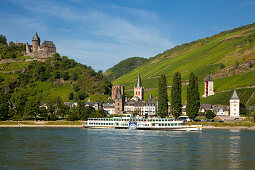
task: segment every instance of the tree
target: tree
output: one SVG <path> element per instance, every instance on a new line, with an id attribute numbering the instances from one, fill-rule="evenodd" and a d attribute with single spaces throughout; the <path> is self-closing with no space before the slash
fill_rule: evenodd
<path id="1" fill-rule="evenodd" d="M 168 114 L 168 101 L 167 88 L 167 84 L 165 75 L 162 74 L 159 80 L 158 91 L 158 115 L 161 117 L 166 117 Z"/>
<path id="2" fill-rule="evenodd" d="M 94 111 L 95 113 L 95 109 L 93 107 L 89 106 L 87 107 L 83 107 L 83 109 L 81 112 L 80 110 L 79 119 L 83 120 L 87 120 L 91 115 Z"/>
<path id="3" fill-rule="evenodd" d="M 206 113 L 206 118 L 208 119 L 212 119 L 216 116 L 211 110 L 207 110 Z"/>
<path id="4" fill-rule="evenodd" d="M 69 107 L 64 105 L 64 103 L 60 97 L 58 95 L 55 100 L 56 108 L 56 114 L 60 119 L 60 117 L 63 118 L 69 113 Z"/>
<path id="5" fill-rule="evenodd" d="M 7 40 L 5 36 L 1 34 L 0 37 L 0 44 L 7 45 Z"/>
<path id="6" fill-rule="evenodd" d="M 87 96 L 88 95 L 84 92 L 78 92 L 78 96 L 79 100 L 84 100 Z"/>
<path id="7" fill-rule="evenodd" d="M 39 108 L 40 104 L 39 106 L 39 101 L 34 98 L 30 100 L 26 103 L 25 110 L 24 108 L 25 112 L 24 117 L 26 118 L 30 118 L 32 117 L 37 118 L 37 117 L 39 113 Z"/>
<path id="8" fill-rule="evenodd" d="M 70 113 L 67 117 L 68 122 L 69 121 L 73 121 L 78 120 L 78 115 L 77 117 L 78 113 L 78 110 L 76 106 L 74 106 L 70 109 Z"/>
<path id="9" fill-rule="evenodd" d="M 64 80 L 68 80 L 69 78 L 69 73 L 67 72 L 63 72 L 62 76 Z"/>
<path id="10" fill-rule="evenodd" d="M 47 109 L 45 108 L 47 107 L 41 107 L 39 111 L 40 117 L 42 118 L 46 118 L 44 119 L 48 120 L 48 115 L 49 117 Z"/>
<path id="11" fill-rule="evenodd" d="M 59 71 L 54 71 L 53 74 L 54 78 L 59 79 L 61 76 Z"/>
<path id="12" fill-rule="evenodd" d="M 8 99 L 7 95 L 3 94 L 0 94 L 0 119 L 1 121 L 9 119 L 8 118 L 9 110 L 9 106 Z"/>
<path id="13" fill-rule="evenodd" d="M 25 106 L 26 106 L 27 98 L 25 93 L 19 93 L 17 97 L 14 99 L 15 107 L 17 114 L 21 116 L 22 117 L 23 117 Z"/>
<path id="14" fill-rule="evenodd" d="M 78 79 L 78 74 L 75 72 L 71 74 L 71 79 L 75 81 Z"/>
<path id="15" fill-rule="evenodd" d="M 188 115 L 190 119 L 194 119 L 198 114 L 199 109 L 200 107 L 200 95 L 198 91 L 198 81 L 196 76 L 192 73 L 190 75 L 189 83 L 187 89 L 187 104 L 186 108 L 187 114 Z"/>
<path id="16" fill-rule="evenodd" d="M 54 59 L 56 60 L 60 60 L 61 58 L 60 54 L 58 53 L 54 53 L 56 54 L 53 54 Z"/>
<path id="17" fill-rule="evenodd" d="M 93 112 L 90 114 L 90 118 L 102 118 L 107 116 L 104 110 L 102 109 L 98 110 L 97 110 Z"/>
<path id="18" fill-rule="evenodd" d="M 177 118 L 181 115 L 182 111 L 182 105 L 181 101 L 182 103 L 181 90 L 181 74 L 178 72 L 176 72 L 173 78 L 173 82 L 172 86 L 171 95 L 172 100 L 171 105 L 171 110 L 175 118 Z"/>
<path id="19" fill-rule="evenodd" d="M 69 98 L 68 96 L 69 100 L 73 100 L 74 96 L 74 93 L 72 92 L 70 93 L 69 94 Z"/>

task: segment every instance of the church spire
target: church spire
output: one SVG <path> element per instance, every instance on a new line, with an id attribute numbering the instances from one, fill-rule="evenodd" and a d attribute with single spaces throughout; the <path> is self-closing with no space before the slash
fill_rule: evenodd
<path id="1" fill-rule="evenodd" d="M 136 87 L 139 88 L 137 87 L 142 87 L 141 79 L 140 76 L 140 72 L 138 72 L 137 85 Z"/>

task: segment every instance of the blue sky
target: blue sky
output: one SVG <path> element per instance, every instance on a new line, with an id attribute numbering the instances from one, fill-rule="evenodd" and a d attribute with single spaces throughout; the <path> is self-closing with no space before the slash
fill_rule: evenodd
<path id="1" fill-rule="evenodd" d="M 192 41 L 212 35 L 230 29 L 255 22 L 255 0 L 117 0 L 32 0 L 1 0 L 0 4 L 0 33 L 7 36 L 8 41 L 21 42 L 29 42 L 31 45 L 31 40 L 35 32 L 37 32 L 42 41 L 47 40 L 52 40 L 56 44 L 57 50 L 61 55 L 65 55 L 83 64 L 90 66 L 96 70 L 100 69 L 104 71 L 116 64 L 120 61 L 129 57 L 137 56 L 149 58 L 158 54 L 176 45 Z"/>

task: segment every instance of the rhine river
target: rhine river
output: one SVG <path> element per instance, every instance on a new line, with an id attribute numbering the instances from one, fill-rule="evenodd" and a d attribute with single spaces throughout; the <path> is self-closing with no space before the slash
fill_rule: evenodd
<path id="1" fill-rule="evenodd" d="M 213 169 L 217 168 L 224 169 L 228 168 L 233 169 L 255 169 L 255 131 L 239 130 L 204 130 L 201 132 L 184 132 L 162 131 L 138 131 L 107 129 L 58 128 L 0 128 L 0 169 L 114 169 L 164 169 L 169 168 L 173 169 L 182 168 L 187 169 L 191 168 L 198 169 Z"/>

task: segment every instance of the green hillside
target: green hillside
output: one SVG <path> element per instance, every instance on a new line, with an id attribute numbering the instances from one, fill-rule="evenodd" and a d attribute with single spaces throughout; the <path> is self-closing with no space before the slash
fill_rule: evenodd
<path id="1" fill-rule="evenodd" d="M 8 94 L 8 96 L 13 103 L 21 96 L 26 98 L 26 100 L 34 99 L 41 101 L 41 102 L 56 98 L 58 96 L 64 101 L 75 101 L 82 100 L 86 101 L 90 97 L 92 101 L 103 101 L 107 99 L 111 91 L 111 83 L 100 73 L 95 72 L 92 68 L 78 63 L 71 59 L 65 56 L 61 57 L 58 53 L 54 54 L 54 58 L 42 59 L 44 60 L 31 59 L 31 57 L 24 56 L 24 46 L 13 44 L 11 41 L 8 45 L 6 42 L 6 38 L 1 35 L 0 40 L 0 93 Z"/>
<path id="2" fill-rule="evenodd" d="M 214 78 L 215 93 L 218 94 L 228 90 L 232 90 L 236 88 L 250 87 L 255 85 L 255 66 L 254 68 L 255 60 L 255 23 L 244 26 L 220 33 L 216 35 L 185 44 L 179 45 L 156 56 L 151 58 L 150 61 L 126 74 L 114 81 L 113 84 L 123 84 L 127 90 L 127 94 L 132 95 L 132 90 L 136 82 L 138 72 L 140 72 L 143 85 L 145 88 L 145 98 L 147 99 L 150 93 L 157 97 L 158 78 L 162 74 L 166 74 L 168 85 L 171 86 L 172 82 L 173 74 L 178 71 L 182 74 L 183 88 L 183 103 L 185 103 L 186 95 L 186 86 L 190 72 L 192 72 L 197 75 L 200 82 L 199 87 L 200 95 L 202 96 L 204 92 L 203 81 L 206 76 L 210 74 Z M 171 90 L 169 86 L 169 95 Z M 206 102 L 203 99 L 202 102 Z"/>
<path id="3" fill-rule="evenodd" d="M 136 68 L 142 65 L 148 61 L 148 59 L 140 57 L 132 57 L 124 60 L 115 65 L 111 68 L 110 68 L 103 74 L 111 81 L 112 81 L 120 77 L 125 74 L 126 74 Z"/>

